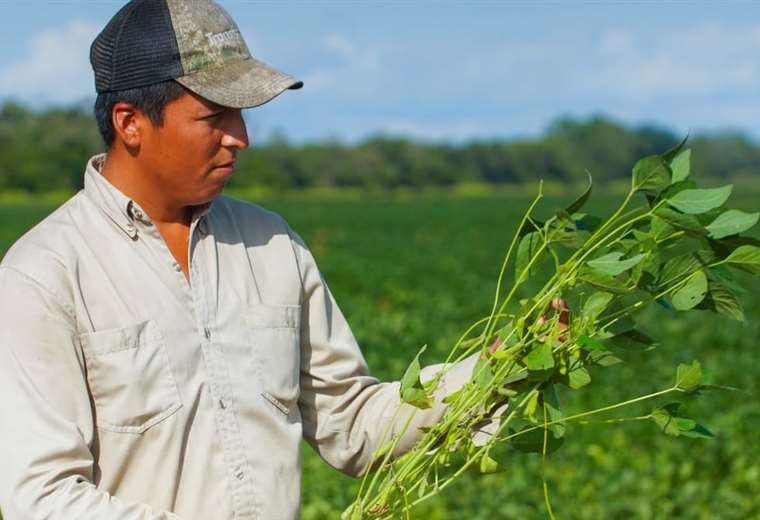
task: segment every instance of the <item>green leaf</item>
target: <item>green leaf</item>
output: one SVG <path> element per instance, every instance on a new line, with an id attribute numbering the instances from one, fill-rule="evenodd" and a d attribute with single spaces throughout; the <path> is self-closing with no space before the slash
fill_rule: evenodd
<path id="1" fill-rule="evenodd" d="M 618 294 L 624 294 L 629 292 L 629 288 L 624 284 L 612 276 L 602 273 L 594 269 L 583 269 L 578 276 L 580 280 L 589 284 L 594 287 L 603 291 Z"/>
<path id="2" fill-rule="evenodd" d="M 713 222 L 706 226 L 710 238 L 715 239 L 720 239 L 732 235 L 736 235 L 749 229 L 755 225 L 760 217 L 760 213 L 746 213 L 739 210 L 728 210 L 717 217 Z"/>
<path id="3" fill-rule="evenodd" d="M 679 425 L 682 429 L 681 434 L 683 436 L 694 438 L 714 438 L 715 436 L 712 432 L 702 425 L 695 422 L 692 428 L 687 430 Z"/>
<path id="4" fill-rule="evenodd" d="M 653 346 L 655 342 L 650 336 L 638 330 L 632 329 L 615 335 L 607 340 L 612 346 L 625 350 L 637 351 L 650 350 Z"/>
<path id="5" fill-rule="evenodd" d="M 588 359 L 593 363 L 597 365 L 602 367 L 606 367 L 614 365 L 622 362 L 622 360 L 606 350 L 594 350 L 588 353 Z"/>
<path id="6" fill-rule="evenodd" d="M 612 252 L 595 259 L 588 261 L 588 266 L 602 273 L 613 276 L 616 276 L 632 268 L 647 256 L 646 254 L 639 254 L 628 259 L 620 260 L 624 253 L 620 252 Z"/>
<path id="7" fill-rule="evenodd" d="M 442 399 L 442 402 L 446 404 L 451 404 L 455 402 L 462 394 L 466 393 L 466 387 L 464 386 L 458 390 L 448 395 Z"/>
<path id="8" fill-rule="evenodd" d="M 517 252 L 515 268 L 515 279 L 519 279 L 520 276 L 530 263 L 532 258 L 538 254 L 544 255 L 539 252 L 543 242 L 539 232 L 530 232 L 521 239 Z M 536 259 L 532 266 L 535 267 L 540 259 Z"/>
<path id="9" fill-rule="evenodd" d="M 574 216 L 577 229 L 583 231 L 593 232 L 600 226 L 603 221 L 600 217 L 595 216 L 581 213 L 576 213 Z"/>
<path id="10" fill-rule="evenodd" d="M 510 384 L 527 378 L 528 374 L 526 369 L 518 365 L 514 365 L 507 375 L 506 375 L 502 381 L 502 384 Z"/>
<path id="11" fill-rule="evenodd" d="M 694 215 L 687 215 L 665 207 L 661 207 L 655 211 L 655 215 L 676 229 L 682 230 L 692 235 L 698 236 L 702 236 L 706 234 L 705 228 Z"/>
<path id="12" fill-rule="evenodd" d="M 699 307 L 708 309 L 737 321 L 744 321 L 745 315 L 741 303 L 733 292 L 723 284 L 712 279 L 709 283 L 709 291 L 707 296 L 702 304 Z"/>
<path id="13" fill-rule="evenodd" d="M 530 398 L 527 402 L 524 411 L 524 415 L 534 421 L 535 415 L 538 407 L 539 399 L 539 392 L 536 391 L 531 394 Z"/>
<path id="14" fill-rule="evenodd" d="M 668 435 L 675 436 L 682 436 L 698 438 L 710 438 L 715 437 L 709 430 L 692 419 L 683 416 L 680 407 L 680 403 L 669 403 L 665 405 L 654 409 L 651 414 L 652 419 L 662 431 Z"/>
<path id="15" fill-rule="evenodd" d="M 677 367 L 676 386 L 679 390 L 686 391 L 692 391 L 700 386 L 702 379 L 702 370 L 701 365 L 698 361 L 694 361 L 690 364 L 681 364 Z"/>
<path id="16" fill-rule="evenodd" d="M 746 294 L 747 292 L 746 288 L 736 281 L 732 272 L 727 265 L 718 265 L 710 268 L 709 274 L 708 278 L 724 285 L 730 289 L 736 294 Z"/>
<path id="17" fill-rule="evenodd" d="M 432 407 L 432 397 L 428 396 L 419 378 L 421 367 L 419 361 L 420 356 L 425 350 L 427 346 L 423 346 L 408 367 L 401 380 L 400 388 L 401 400 L 406 403 L 418 408 L 424 409 Z"/>
<path id="18" fill-rule="evenodd" d="M 671 168 L 673 173 L 672 182 L 674 183 L 682 181 L 688 177 L 690 173 L 690 166 L 691 150 L 687 149 L 680 152 L 671 162 Z"/>
<path id="19" fill-rule="evenodd" d="M 722 206 L 728 199 L 732 191 L 732 184 L 718 188 L 710 189 L 688 189 L 678 192 L 666 201 L 669 205 L 682 212 L 688 214 L 700 214 Z"/>
<path id="20" fill-rule="evenodd" d="M 575 222 L 569 213 L 564 210 L 559 210 L 553 218 L 547 221 L 546 232 L 547 241 L 554 243 L 558 242 L 568 247 L 573 248 L 581 247 L 588 235 L 587 233 L 579 233 Z"/>
<path id="21" fill-rule="evenodd" d="M 568 386 L 573 389 L 577 389 L 582 387 L 590 383 L 591 379 L 590 375 L 587 369 L 582 366 L 578 366 L 570 371 L 568 375 Z"/>
<path id="22" fill-rule="evenodd" d="M 546 387 L 542 392 L 543 400 L 548 411 L 548 422 L 560 421 L 565 418 L 561 410 L 558 396 L 556 392 L 556 385 L 553 384 Z M 548 427 L 553 433 L 555 437 L 559 438 L 565 435 L 566 429 L 564 422 L 559 422 Z"/>
<path id="23" fill-rule="evenodd" d="M 708 282 L 704 271 L 700 270 L 695 272 L 690 276 L 685 284 L 672 295 L 672 302 L 674 307 L 678 310 L 688 310 L 693 308 L 701 302 L 705 297 L 708 291 Z"/>
<path id="24" fill-rule="evenodd" d="M 498 462 L 489 456 L 488 452 L 485 452 L 482 457 L 480 461 L 480 472 L 484 474 L 496 473 L 499 468 Z"/>
<path id="25" fill-rule="evenodd" d="M 613 295 L 607 292 L 594 292 L 584 304 L 581 313 L 582 316 L 590 320 L 594 320 L 606 309 L 613 297 Z"/>
<path id="26" fill-rule="evenodd" d="M 490 362 L 487 358 L 479 357 L 472 371 L 473 376 L 472 380 L 475 385 L 484 389 L 489 389 L 493 382 L 494 376 Z"/>
<path id="27" fill-rule="evenodd" d="M 597 351 L 606 351 L 607 349 L 604 344 L 594 338 L 585 335 L 581 335 L 583 336 L 578 337 L 577 342 L 580 345 L 586 350 L 590 352 Z"/>
<path id="28" fill-rule="evenodd" d="M 539 343 L 524 359 L 525 364 L 529 370 L 536 371 L 547 370 L 552 368 L 556 365 L 552 353 L 552 348 L 548 341 L 544 343 Z"/>
<path id="29" fill-rule="evenodd" d="M 760 240 L 752 237 L 742 236 L 732 236 L 723 239 L 713 240 L 709 240 L 709 245 L 718 258 L 726 258 L 736 249 L 744 245 L 750 245 L 760 247 Z"/>
<path id="30" fill-rule="evenodd" d="M 582 195 L 581 195 L 564 210 L 571 215 L 578 212 L 585 205 L 589 198 L 592 192 L 593 180 L 591 175 L 587 170 L 588 180 L 588 186 Z"/>
<path id="31" fill-rule="evenodd" d="M 654 239 L 660 239 L 668 236 L 673 233 L 674 229 L 672 226 L 663 219 L 658 217 L 652 215 L 650 229 Z"/>
<path id="32" fill-rule="evenodd" d="M 692 181 L 688 180 L 684 180 L 679 182 L 675 182 L 662 191 L 659 195 L 658 200 L 666 201 L 682 191 L 696 189 L 697 187 L 696 183 Z"/>
<path id="33" fill-rule="evenodd" d="M 661 264 L 660 252 L 656 242 L 654 239 L 650 239 L 641 242 L 640 247 L 648 253 L 646 258 L 638 265 L 635 268 L 633 273 L 637 281 L 646 273 L 650 275 L 652 280 L 656 280 L 659 276 Z"/>
<path id="34" fill-rule="evenodd" d="M 652 193 L 656 193 L 668 186 L 671 182 L 671 173 L 668 166 L 661 156 L 649 156 L 638 161 L 633 168 L 633 186 L 636 191 L 642 191 Z"/>
<path id="35" fill-rule="evenodd" d="M 604 338 L 609 338 L 618 334 L 632 330 L 634 330 L 636 326 L 636 322 L 628 316 L 622 316 L 604 327 L 604 330 L 599 332 L 599 337 Z"/>
<path id="36" fill-rule="evenodd" d="M 682 152 L 683 148 L 688 140 L 689 136 L 688 133 L 681 142 L 661 155 L 666 162 L 671 162 Z"/>
<path id="37" fill-rule="evenodd" d="M 677 281 L 683 277 L 695 271 L 705 268 L 714 258 L 713 252 L 706 250 L 688 253 L 673 258 L 669 260 L 663 265 L 658 282 L 660 284 L 664 286 L 669 285 Z"/>
<path id="38" fill-rule="evenodd" d="M 734 265 L 754 274 L 760 274 L 760 247 L 749 245 L 743 245 L 731 252 L 731 253 L 725 260 L 726 263 Z"/>

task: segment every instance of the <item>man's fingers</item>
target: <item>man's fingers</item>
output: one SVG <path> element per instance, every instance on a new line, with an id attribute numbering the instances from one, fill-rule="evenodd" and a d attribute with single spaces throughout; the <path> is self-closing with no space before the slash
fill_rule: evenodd
<path id="1" fill-rule="evenodd" d="M 559 311 L 559 315 L 558 324 L 560 330 L 566 330 L 569 324 L 570 314 L 569 308 L 567 304 L 564 299 L 558 297 L 551 300 L 551 306 L 553 310 Z"/>

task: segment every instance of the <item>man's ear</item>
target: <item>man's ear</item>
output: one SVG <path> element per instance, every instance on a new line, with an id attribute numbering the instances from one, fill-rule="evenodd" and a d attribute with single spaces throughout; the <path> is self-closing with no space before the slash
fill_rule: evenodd
<path id="1" fill-rule="evenodd" d="M 125 102 L 116 102 L 112 109 L 112 123 L 116 137 L 122 141 L 127 148 L 137 148 L 140 146 L 145 116 L 142 112 L 138 111 L 133 105 Z"/>

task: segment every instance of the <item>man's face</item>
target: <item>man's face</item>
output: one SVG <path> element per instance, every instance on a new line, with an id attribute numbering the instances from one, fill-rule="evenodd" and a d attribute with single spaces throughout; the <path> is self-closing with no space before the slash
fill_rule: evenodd
<path id="1" fill-rule="evenodd" d="M 237 152 L 249 146 L 248 137 L 241 110 L 219 106 L 192 93 L 187 94 L 165 105 L 164 122 L 162 127 L 147 126 L 140 143 L 139 158 L 145 172 L 152 177 L 151 182 L 162 194 L 170 204 L 183 207 L 208 203 L 220 193 L 232 174 Z"/>

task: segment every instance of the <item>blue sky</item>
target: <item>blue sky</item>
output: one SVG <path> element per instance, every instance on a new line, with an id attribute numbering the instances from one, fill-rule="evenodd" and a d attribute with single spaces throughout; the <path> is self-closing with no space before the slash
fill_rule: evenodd
<path id="1" fill-rule="evenodd" d="M 245 111 L 253 142 L 265 140 L 277 130 L 297 142 L 333 138 L 353 142 L 379 132 L 431 140 L 462 141 L 537 135 L 559 115 L 582 117 L 602 113 L 629 124 L 654 123 L 685 134 L 735 129 L 760 139 L 760 1 L 704 1 L 439 1 L 359 0 L 263 1 L 221 0 L 222 4 L 236 20 L 255 56 L 305 81 L 304 90 L 288 92 L 265 106 Z M 0 100 L 10 97 L 38 106 L 93 102 L 93 79 L 88 60 L 89 43 L 123 2 L 100 0 L 0 0 Z"/>

